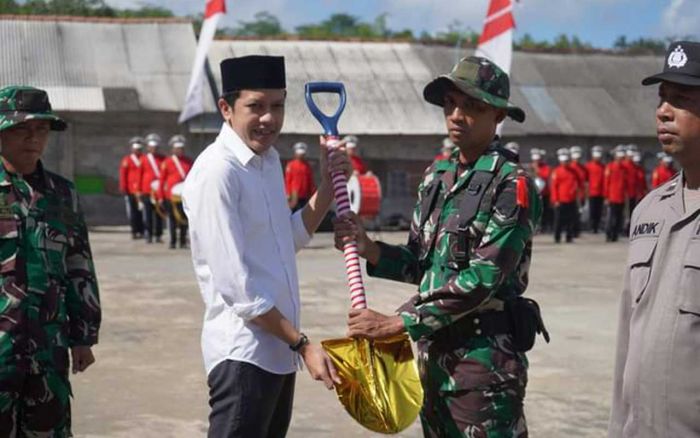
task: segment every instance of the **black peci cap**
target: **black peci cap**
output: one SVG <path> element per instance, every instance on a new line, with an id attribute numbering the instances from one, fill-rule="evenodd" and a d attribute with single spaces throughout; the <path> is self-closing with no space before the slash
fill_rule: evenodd
<path id="1" fill-rule="evenodd" d="M 700 43 L 685 41 L 678 41 L 670 44 L 666 54 L 663 72 L 646 78 L 642 81 L 642 85 L 650 85 L 665 81 L 684 85 L 695 86 L 700 86 Z"/>
<path id="2" fill-rule="evenodd" d="M 284 57 L 272 56 L 253 55 L 242 57 L 225 59 L 220 65 L 222 81 L 222 95 L 235 91 L 246 89 L 286 89 L 285 68 Z"/>

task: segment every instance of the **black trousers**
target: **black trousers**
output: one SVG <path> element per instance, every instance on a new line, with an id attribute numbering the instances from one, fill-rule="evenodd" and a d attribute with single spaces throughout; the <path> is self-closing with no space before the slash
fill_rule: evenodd
<path id="1" fill-rule="evenodd" d="M 132 235 L 143 234 L 144 232 L 144 227 L 142 215 L 138 208 L 139 199 L 136 195 L 130 194 L 125 196 L 126 208 L 127 216 L 130 224 L 131 230 Z"/>
<path id="2" fill-rule="evenodd" d="M 582 226 L 581 221 L 581 217 L 580 206 L 582 205 L 579 200 L 579 202 L 576 202 L 573 219 L 574 223 L 574 237 L 578 238 L 580 235 L 581 230 Z"/>
<path id="3" fill-rule="evenodd" d="M 635 208 L 637 203 L 637 199 L 630 197 L 628 200 L 628 206 L 627 219 L 625 223 L 625 231 L 628 235 L 629 234 L 629 230 L 632 219 L 632 214 Z"/>
<path id="4" fill-rule="evenodd" d="M 541 232 L 548 232 L 552 230 L 553 224 L 553 218 L 554 214 L 549 195 L 545 195 L 547 196 L 542 196 L 543 206 L 543 212 L 541 222 Z"/>
<path id="5" fill-rule="evenodd" d="M 163 220 L 160 215 L 158 215 L 155 209 L 155 206 L 149 196 L 145 196 L 143 200 L 144 206 L 144 210 L 145 234 L 147 238 L 156 237 L 161 237 L 163 233 Z"/>
<path id="6" fill-rule="evenodd" d="M 210 414 L 208 438 L 276 438 L 286 436 L 292 414 L 295 380 L 295 373 L 280 375 L 271 373 L 249 363 L 230 360 L 226 360 L 215 367 L 208 376 Z"/>
<path id="7" fill-rule="evenodd" d="M 602 217 L 604 198 L 601 196 L 598 196 L 589 198 L 589 203 L 590 221 L 591 227 L 594 233 L 598 233 L 600 229 L 600 225 Z"/>
<path id="8" fill-rule="evenodd" d="M 185 214 L 182 208 L 182 203 L 177 203 L 175 207 L 172 202 L 168 200 L 169 201 L 164 201 L 164 205 L 168 214 L 168 226 L 170 238 L 170 245 L 174 246 L 178 240 L 177 235 L 179 230 L 179 242 L 181 246 L 185 246 L 187 242 L 188 225 L 178 225 L 175 214 L 174 208 L 178 208 L 178 210 L 180 217 L 185 218 Z"/>
<path id="9" fill-rule="evenodd" d="M 624 224 L 624 220 L 623 217 L 625 204 L 621 203 L 609 203 L 608 208 L 608 215 L 607 220 L 606 233 L 607 241 L 617 241 Z"/>
<path id="10" fill-rule="evenodd" d="M 555 223 L 554 227 L 555 235 L 555 241 L 560 243 L 562 231 L 566 233 L 566 242 L 571 242 L 575 235 L 575 217 L 577 213 L 577 202 L 571 202 L 569 203 L 561 203 L 555 210 Z"/>

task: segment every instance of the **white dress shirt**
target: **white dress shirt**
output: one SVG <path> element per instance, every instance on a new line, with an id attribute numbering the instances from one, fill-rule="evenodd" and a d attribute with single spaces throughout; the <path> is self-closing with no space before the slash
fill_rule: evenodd
<path id="1" fill-rule="evenodd" d="M 196 160 L 186 179 L 183 197 L 184 209 L 189 221 L 192 256 L 195 272 L 206 308 L 201 339 L 205 367 L 208 374 L 219 362 L 229 359 L 251 363 L 267 371 L 278 374 L 294 373 L 299 367 L 299 360 L 285 343 L 249 320 L 268 312 L 274 306 L 298 329 L 300 318 L 300 303 L 295 253 L 309 242 L 310 236 L 305 227 L 299 210 L 293 215 L 288 207 L 283 182 L 282 167 L 275 147 L 258 156 L 246 145 L 229 125 L 224 123 L 218 137 Z"/>

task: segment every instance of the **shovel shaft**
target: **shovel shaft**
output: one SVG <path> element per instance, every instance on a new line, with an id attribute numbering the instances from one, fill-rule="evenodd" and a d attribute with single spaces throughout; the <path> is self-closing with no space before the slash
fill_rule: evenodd
<path id="1" fill-rule="evenodd" d="M 358 249 L 356 240 L 344 244 L 344 254 L 348 284 L 350 291 L 351 307 L 354 309 L 362 309 L 367 308 L 365 292 L 362 276 Z M 332 179 L 336 204 L 336 212 L 339 218 L 345 216 L 351 211 L 349 195 L 347 189 L 347 178 L 343 172 L 333 172 Z M 328 142 L 330 155 L 337 153 L 338 136 L 328 136 Z"/>

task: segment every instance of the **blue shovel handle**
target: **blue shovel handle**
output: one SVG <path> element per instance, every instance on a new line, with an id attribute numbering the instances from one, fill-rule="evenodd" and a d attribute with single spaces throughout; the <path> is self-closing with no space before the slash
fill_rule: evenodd
<path id="1" fill-rule="evenodd" d="M 338 121 L 344 109 L 346 102 L 346 92 L 343 84 L 339 82 L 310 82 L 305 85 L 305 98 L 307 106 L 313 115 L 323 127 L 325 135 L 332 136 L 338 136 Z M 327 115 L 320 110 L 312 98 L 314 93 L 334 93 L 339 95 L 340 102 L 335 114 L 331 116 Z"/>

